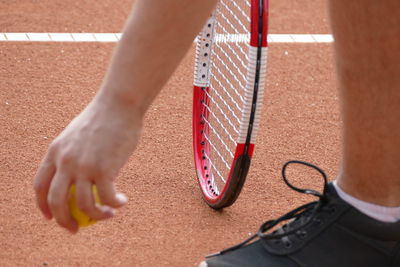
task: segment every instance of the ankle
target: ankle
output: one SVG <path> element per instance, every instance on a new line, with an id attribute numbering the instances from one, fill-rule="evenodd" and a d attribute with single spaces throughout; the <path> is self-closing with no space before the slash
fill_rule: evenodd
<path id="1" fill-rule="evenodd" d="M 356 177 L 356 175 L 351 175 L 351 177 L 342 173 L 335 181 L 336 185 L 340 187 L 343 191 L 352 196 L 360 200 L 373 204 L 381 206 L 392 207 L 400 207 L 400 187 L 399 182 L 393 183 L 387 182 L 386 179 L 370 179 L 366 176 L 362 177 Z"/>
<path id="2" fill-rule="evenodd" d="M 395 222 L 400 221 L 400 206 L 395 207 L 391 207 L 383 206 L 372 203 L 359 199 L 348 193 L 342 190 L 342 188 L 338 185 L 337 181 L 334 181 L 333 184 L 340 198 L 361 212 L 368 216 L 380 221 L 385 222 Z"/>

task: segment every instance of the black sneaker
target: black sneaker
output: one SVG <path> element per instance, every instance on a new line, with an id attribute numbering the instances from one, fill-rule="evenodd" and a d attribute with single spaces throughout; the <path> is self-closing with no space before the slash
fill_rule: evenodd
<path id="1" fill-rule="evenodd" d="M 333 185 L 327 182 L 327 178 L 324 172 L 314 165 L 299 161 L 290 161 L 283 166 L 282 175 L 286 184 L 296 191 L 317 196 L 319 200 L 302 206 L 290 212 L 276 220 L 272 220 L 265 222 L 254 236 L 235 246 L 206 257 L 206 261 L 202 262 L 199 267 L 217 267 L 227 266 L 256 267 L 260 266 L 265 267 L 400 267 L 400 222 L 392 223 L 384 223 L 365 215 L 341 199 L 337 194 Z M 320 172 L 324 180 L 324 190 L 323 194 L 313 190 L 296 188 L 288 182 L 285 173 L 286 167 L 293 163 L 303 164 L 315 169 Z M 291 221 L 271 233 L 266 232 L 286 219 Z M 251 242 L 257 237 L 257 241 Z"/>

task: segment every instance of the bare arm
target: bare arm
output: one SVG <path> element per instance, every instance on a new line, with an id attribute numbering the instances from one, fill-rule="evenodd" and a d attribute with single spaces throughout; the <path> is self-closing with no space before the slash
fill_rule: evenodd
<path id="1" fill-rule="evenodd" d="M 172 74 L 189 48 L 195 36 L 212 10 L 217 0 L 137 0 L 125 27 L 123 36 L 115 52 L 109 69 L 99 92 L 91 102 L 66 128 L 52 143 L 38 169 L 34 183 L 38 206 L 46 218 L 50 219 L 54 217 L 58 224 L 73 233 L 78 232 L 78 226 L 71 216 L 67 204 L 70 184 L 76 184 L 76 196 L 78 207 L 93 219 L 102 220 L 113 216 L 116 209 L 126 204 L 126 197 L 116 192 L 114 182 L 119 170 L 125 163 L 137 145 L 144 114 L 153 100 Z M 103 206 L 96 206 L 91 191 L 91 184 L 96 184 Z"/>
<path id="2" fill-rule="evenodd" d="M 212 0 L 201 1 L 171 0 L 148 0 L 146 1 L 138 1 L 130 17 L 127 22 L 123 37 L 113 59 L 111 67 L 106 77 L 103 87 L 102 94 L 111 95 L 123 102 L 133 106 L 143 113 L 161 88 L 169 78 L 187 51 L 204 22 L 209 15 L 216 1 Z"/>

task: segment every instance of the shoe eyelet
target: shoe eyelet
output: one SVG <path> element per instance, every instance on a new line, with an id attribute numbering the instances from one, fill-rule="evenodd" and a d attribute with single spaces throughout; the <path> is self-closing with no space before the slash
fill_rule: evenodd
<path id="1" fill-rule="evenodd" d="M 292 243 L 290 242 L 284 242 L 285 249 L 286 248 L 288 249 L 292 247 Z"/>
<path id="2" fill-rule="evenodd" d="M 331 209 L 329 211 L 330 214 L 333 214 L 337 212 L 337 211 L 336 207 L 331 207 Z"/>
<path id="3" fill-rule="evenodd" d="M 296 235 L 301 239 L 303 239 L 307 237 L 307 232 L 306 231 L 302 231 L 300 230 L 296 232 Z"/>
<path id="4" fill-rule="evenodd" d="M 320 226 L 321 225 L 323 224 L 323 220 L 319 218 L 316 218 L 315 220 L 316 224 Z"/>

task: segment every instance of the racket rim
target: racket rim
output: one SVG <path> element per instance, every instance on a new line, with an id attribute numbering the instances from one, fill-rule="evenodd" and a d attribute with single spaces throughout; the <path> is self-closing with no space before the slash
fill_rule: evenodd
<path id="1" fill-rule="evenodd" d="M 251 10 L 250 40 L 249 45 L 257 49 L 257 60 L 256 75 L 254 83 L 252 106 L 245 142 L 243 143 L 236 142 L 235 155 L 231 163 L 228 178 L 227 176 L 221 192 L 216 193 L 210 192 L 210 176 L 205 173 L 204 168 L 208 167 L 201 162 L 204 161 L 204 152 L 208 149 L 202 143 L 199 133 L 205 131 L 204 126 L 201 126 L 201 117 L 199 113 L 201 109 L 199 105 L 201 94 L 204 100 L 204 94 L 198 93 L 201 91 L 206 91 L 210 89 L 206 86 L 202 86 L 194 85 L 193 106 L 193 142 L 196 173 L 198 182 L 201 189 L 203 198 L 208 205 L 215 209 L 220 209 L 232 205 L 236 200 L 241 192 L 248 173 L 252 156 L 254 149 L 254 141 L 252 144 L 252 128 L 254 121 L 254 116 L 257 105 L 257 100 L 258 94 L 261 64 L 260 59 L 263 52 L 262 49 L 268 47 L 267 37 L 268 0 L 250 0 Z M 197 38 L 197 42 L 202 43 L 205 39 Z M 198 152 L 203 150 L 203 154 Z M 253 14 L 257 14 L 255 18 Z"/>

